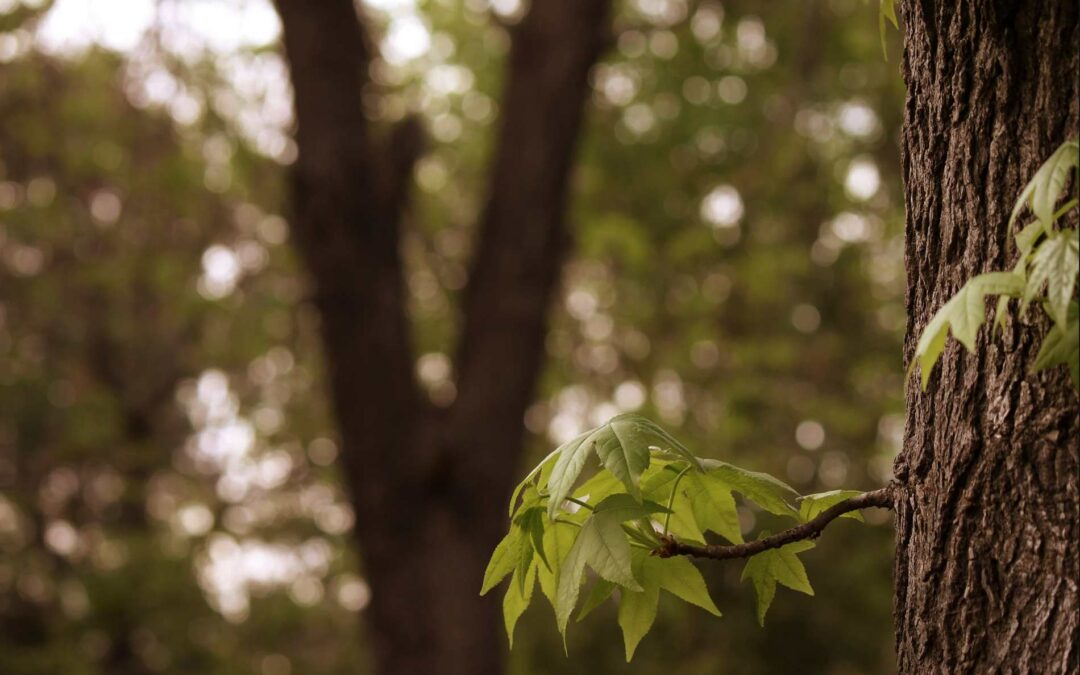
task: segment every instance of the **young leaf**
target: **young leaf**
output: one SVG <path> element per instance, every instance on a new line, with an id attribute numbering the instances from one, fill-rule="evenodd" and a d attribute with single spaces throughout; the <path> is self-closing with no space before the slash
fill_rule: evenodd
<path id="1" fill-rule="evenodd" d="M 1070 168 L 1077 167 L 1080 162 L 1080 146 L 1075 139 L 1064 143 L 1047 159 L 1021 193 L 1010 216 L 1009 225 L 1010 232 L 1016 220 L 1025 205 L 1030 205 L 1033 212 L 1048 232 L 1053 230 L 1053 208 L 1057 201 L 1067 179 Z"/>
<path id="2" fill-rule="evenodd" d="M 813 541 L 800 541 L 775 549 L 771 549 L 755 555 L 749 559 L 742 573 L 741 580 L 751 579 L 758 599 L 757 615 L 760 625 L 764 626 L 764 618 L 775 595 L 776 584 L 780 583 L 794 590 L 813 595 L 813 591 L 801 562 L 797 557 L 797 553 L 813 548 Z"/>
<path id="3" fill-rule="evenodd" d="M 623 493 L 618 493 L 607 496 L 594 507 L 593 517 L 600 516 L 612 519 L 619 523 L 631 520 L 635 520 L 646 517 L 654 513 L 667 512 L 668 508 L 650 500 L 644 500 L 640 503 L 636 502 L 630 495 Z"/>
<path id="4" fill-rule="evenodd" d="M 704 460 L 708 476 L 720 481 L 770 513 L 783 516 L 797 517 L 798 511 L 789 503 L 798 497 L 798 493 L 788 485 L 768 474 L 749 471 L 727 463 L 716 460 Z"/>
<path id="5" fill-rule="evenodd" d="M 687 602 L 719 617 L 721 613 L 711 598 L 704 580 L 696 566 L 685 557 L 678 556 L 667 558 L 643 555 L 639 575 L 643 586 L 654 581 L 664 590 Z"/>
<path id="6" fill-rule="evenodd" d="M 1020 275 L 1010 272 L 994 272 L 979 275 L 971 279 L 937 312 L 924 329 L 916 348 L 912 366 L 920 365 L 922 373 L 922 385 L 925 390 L 931 372 L 943 349 L 949 328 L 954 336 L 970 351 L 974 351 L 977 332 L 986 318 L 985 296 L 989 294 L 1017 296 L 1023 291 L 1024 279 Z"/>
<path id="7" fill-rule="evenodd" d="M 603 470 L 598 472 L 576 489 L 573 493 L 578 499 L 586 499 L 590 504 L 594 504 L 602 500 L 606 497 L 622 489 L 622 482 L 609 472 Z"/>
<path id="8" fill-rule="evenodd" d="M 504 622 L 511 649 L 513 644 L 514 629 L 518 620 L 530 603 L 536 578 L 537 567 L 534 562 L 527 569 L 520 581 L 516 578 L 520 570 L 515 569 L 513 578 L 507 589 L 503 602 Z"/>
<path id="9" fill-rule="evenodd" d="M 1031 252 L 1037 242 L 1046 231 L 1041 221 L 1036 220 L 1024 227 L 1020 232 L 1016 233 L 1015 238 L 1017 246 L 1021 254 L 1021 261 L 1023 261 L 1025 255 Z"/>
<path id="10" fill-rule="evenodd" d="M 624 590 L 621 595 L 618 614 L 618 622 L 623 632 L 626 658 L 627 662 L 631 660 L 636 649 L 641 640 L 650 629 L 656 617 L 659 593 L 657 584 L 649 583 L 640 592 L 636 592 Z"/>
<path id="11" fill-rule="evenodd" d="M 1064 143 L 1041 167 L 1032 181 L 1036 186 L 1030 200 L 1032 209 L 1036 216 L 1044 225 L 1048 231 L 1052 230 L 1054 207 L 1060 196 L 1069 175 L 1070 169 L 1077 166 L 1080 161 L 1080 147 L 1075 140 Z"/>
<path id="12" fill-rule="evenodd" d="M 710 530 L 724 537 L 729 541 L 736 544 L 743 543 L 738 514 L 732 492 L 732 486 L 713 473 L 701 474 L 690 472 L 684 476 L 680 490 L 684 492 L 697 525 L 702 530 Z"/>
<path id="13" fill-rule="evenodd" d="M 631 551 L 629 543 L 617 517 L 613 517 L 614 511 L 592 514 L 585 522 L 566 558 L 560 566 L 556 602 L 556 617 L 560 632 L 564 635 L 568 621 L 579 596 L 582 578 L 586 564 L 603 578 L 632 590 L 640 591 L 641 587 L 633 576 L 631 564 Z"/>
<path id="14" fill-rule="evenodd" d="M 616 585 L 609 581 L 601 578 L 596 581 L 592 586 L 578 614 L 577 621 L 581 621 L 591 613 L 591 611 L 601 604 L 612 595 Z"/>
<path id="15" fill-rule="evenodd" d="M 643 481 L 642 488 L 644 496 L 660 503 L 671 503 L 671 513 L 665 515 L 662 520 L 667 524 L 669 532 L 675 535 L 682 541 L 704 543 L 705 538 L 694 517 L 692 504 L 680 483 L 678 492 L 672 500 L 672 493 L 681 471 L 669 469 L 655 473 Z M 682 481 L 694 472 L 690 471 L 683 474 Z"/>
<path id="16" fill-rule="evenodd" d="M 486 569 L 480 595 L 484 595 L 515 569 L 521 557 L 521 550 L 523 537 L 521 529 L 512 526 L 508 534 L 502 539 L 493 552 Z"/>
<path id="17" fill-rule="evenodd" d="M 555 522 L 548 525 L 545 529 L 543 539 L 543 549 L 549 564 L 549 568 L 539 568 L 538 573 L 538 579 L 543 593 L 548 600 L 552 608 L 556 609 L 557 599 L 557 586 L 560 570 L 579 532 L 579 528 L 571 524 L 560 522 Z"/>
<path id="18" fill-rule="evenodd" d="M 800 519 L 805 522 L 811 520 L 836 504 L 861 494 L 858 490 L 834 490 L 831 491 L 806 495 L 800 498 Z M 863 522 L 864 518 L 859 511 L 852 511 L 840 516 L 851 518 Z"/>
<path id="19" fill-rule="evenodd" d="M 899 28 L 897 17 L 895 11 L 895 0 L 880 0 L 879 23 L 879 29 L 882 48 L 885 60 L 887 60 L 886 25 L 886 20 L 892 23 L 895 28 Z"/>
<path id="20" fill-rule="evenodd" d="M 635 551 L 633 559 L 633 568 L 636 576 L 641 580 L 642 592 L 622 591 L 619 609 L 619 623 L 624 635 L 626 658 L 630 660 L 640 641 L 651 627 L 655 618 L 660 589 L 664 590 L 689 603 L 699 607 L 716 616 L 722 615 L 709 595 L 706 585 L 699 571 L 689 560 L 683 557 L 661 558 Z"/>
<path id="21" fill-rule="evenodd" d="M 1068 365 L 1073 384 L 1080 390 L 1080 322 L 1078 305 L 1075 301 L 1070 303 L 1067 320 L 1064 326 L 1057 324 L 1053 325 L 1044 339 L 1033 365 L 1033 371 L 1037 372 L 1058 365 Z"/>
<path id="22" fill-rule="evenodd" d="M 1068 306 L 1076 286 L 1078 270 L 1080 266 L 1080 233 L 1074 228 L 1051 233 L 1038 247 L 1033 254 L 1032 266 L 1023 295 L 1021 311 L 1025 311 L 1031 300 L 1042 291 L 1044 284 L 1047 289 L 1047 311 L 1057 324 L 1064 325 L 1067 321 Z"/>
<path id="23" fill-rule="evenodd" d="M 543 522 L 544 518 L 544 509 L 540 507 L 531 507 L 522 512 L 515 520 L 515 524 L 530 537 L 532 550 L 540 557 L 546 568 L 550 569 L 550 564 L 544 550 L 543 544 L 545 527 Z"/>
<path id="24" fill-rule="evenodd" d="M 608 425 L 611 435 L 596 445 L 597 455 L 604 466 L 625 485 L 628 493 L 640 500 L 640 478 L 643 471 L 648 468 L 650 461 L 650 450 L 642 432 L 643 426 L 634 416 L 617 416 L 609 421 Z"/>
<path id="25" fill-rule="evenodd" d="M 548 518 L 554 520 L 562 503 L 569 494 L 583 467 L 596 437 L 604 427 L 600 427 L 582 434 L 561 446 L 556 450 L 557 458 L 553 467 L 547 484 L 550 500 L 548 506 Z"/>
<path id="26" fill-rule="evenodd" d="M 527 474 L 525 478 L 516 486 L 512 493 L 509 504 L 509 515 L 513 518 L 517 501 L 519 496 L 528 484 L 537 476 L 541 475 L 541 482 L 544 482 L 542 474 L 547 470 L 551 469 L 557 460 L 562 446 L 547 456 Z"/>

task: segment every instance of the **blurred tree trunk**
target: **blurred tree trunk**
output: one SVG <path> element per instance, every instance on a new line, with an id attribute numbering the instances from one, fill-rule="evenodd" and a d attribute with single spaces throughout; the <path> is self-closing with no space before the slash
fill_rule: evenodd
<path id="1" fill-rule="evenodd" d="M 1080 667 L 1078 576 L 1080 433 L 1076 394 L 1063 367 L 1034 376 L 1028 372 L 1048 324 L 1016 321 L 1015 310 L 1004 336 L 984 329 L 974 356 L 951 342 L 924 394 L 913 377 L 907 393 L 908 415 L 904 447 L 895 472 L 908 489 L 897 505 L 896 620 L 899 669 L 903 673 L 1076 673 Z M 1006 246 L 1008 215 L 1025 182 L 1064 139 L 1077 137 L 1080 34 L 1077 2 L 992 2 L 988 0 L 908 0 L 902 3 L 905 35 L 904 73 L 908 88 L 903 148 L 907 217 L 906 231 L 909 326 L 906 345 L 909 358 L 920 332 L 934 312 L 970 277 L 985 271 L 1010 269 L 1016 252 Z"/>
<path id="2" fill-rule="evenodd" d="M 374 595 L 367 615 L 378 671 L 384 675 L 428 673 L 475 675 L 502 672 L 504 646 L 498 602 L 478 597 L 483 568 L 505 525 L 501 504 L 508 495 L 521 457 L 524 411 L 531 401 L 542 360 L 546 314 L 570 240 L 565 215 L 571 161 L 587 93 L 587 75 L 605 42 L 607 0 L 547 0 L 537 3 L 511 32 L 512 46 L 501 109 L 501 124 L 464 307 L 462 336 L 455 363 L 457 398 L 448 410 L 431 407 L 415 385 L 399 245 L 404 205 L 413 163 L 422 150 L 422 132 L 414 119 L 403 121 L 382 144 L 373 137 L 360 102 L 372 54 L 351 0 L 277 0 L 295 93 L 299 155 L 293 171 L 293 238 L 314 282 L 314 301 L 321 315 L 326 368 L 341 435 L 343 468 L 357 514 L 356 535 Z"/>

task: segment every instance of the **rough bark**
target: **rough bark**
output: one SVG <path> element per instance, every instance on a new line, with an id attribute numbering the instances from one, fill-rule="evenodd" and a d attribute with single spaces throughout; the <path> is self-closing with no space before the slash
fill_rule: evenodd
<path id="1" fill-rule="evenodd" d="M 912 377 L 907 396 L 908 414 L 903 452 L 897 464 L 897 476 L 907 489 L 898 501 L 895 611 L 899 670 L 903 673 L 1077 673 L 1080 621 L 1078 578 L 1080 434 L 1076 396 L 1064 367 L 1034 376 L 1029 371 L 1047 322 L 1022 323 L 1014 318 L 1003 336 L 984 328 L 975 355 L 951 343 L 924 393 Z M 1080 36 L 1077 2 L 1011 2 L 984 0 L 908 0 L 901 5 L 905 34 L 904 74 L 908 88 L 903 139 L 903 168 L 906 184 L 908 359 L 927 320 L 968 278 L 985 271 L 1011 269 L 1014 253 L 1006 248 L 1008 214 L 1025 182 L 1064 139 L 1077 137 Z"/>
<path id="2" fill-rule="evenodd" d="M 457 356 L 457 399 L 447 411 L 428 406 L 414 384 L 399 246 L 405 184 L 418 146 L 400 126 L 389 148 L 375 143 L 360 106 L 370 53 L 350 0 L 277 0 L 296 98 L 298 158 L 293 171 L 293 225 L 297 248 L 313 279 L 314 301 L 321 315 L 326 368 L 340 430 L 345 478 L 357 513 L 356 533 L 365 570 L 374 590 L 367 621 L 378 671 L 385 675 L 428 673 L 479 675 L 501 672 L 504 648 L 498 603 L 478 596 L 484 565 L 505 526 L 501 510 L 491 507 L 507 498 L 521 453 L 524 412 L 532 396 L 542 359 L 546 312 L 570 241 L 565 216 L 571 161 L 587 91 L 587 74 L 603 47 L 608 0 L 549 0 L 538 2 L 511 32 L 512 46 L 501 109 L 502 119 L 465 304 L 462 337 Z"/>

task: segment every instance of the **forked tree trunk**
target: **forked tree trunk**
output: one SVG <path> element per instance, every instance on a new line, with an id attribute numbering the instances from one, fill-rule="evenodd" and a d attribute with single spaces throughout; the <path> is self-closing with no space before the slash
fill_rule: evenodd
<path id="1" fill-rule="evenodd" d="M 1077 397 L 1064 367 L 1033 376 L 1028 370 L 1048 325 L 1042 320 L 1029 324 L 1012 320 L 1002 336 L 983 328 L 975 355 L 951 342 L 924 394 L 912 377 L 907 394 L 908 415 L 903 452 L 897 464 L 897 477 L 907 488 L 898 504 L 895 612 L 900 673 L 1078 673 L 1080 499 L 1078 492 L 1080 441 Z M 982 0 L 903 0 L 901 9 L 905 32 L 904 73 L 908 89 L 903 145 L 907 216 L 908 358 L 928 318 L 969 278 L 981 272 L 1011 269 L 1016 251 L 1006 247 L 1008 217 L 1019 192 L 1038 167 L 1065 139 L 1077 137 L 1080 33 L 1076 0 L 1015 2 Z"/>
<path id="2" fill-rule="evenodd" d="M 374 590 L 367 623 L 379 675 L 493 675 L 502 672 L 505 647 L 499 602 L 478 596 L 485 563 L 505 528 L 504 501 L 509 495 L 522 449 L 524 412 L 532 399 L 542 361 L 546 316 L 570 239 L 565 217 L 571 162 L 588 88 L 587 75 L 606 41 L 607 0 L 541 0 L 510 30 L 512 46 L 502 101 L 500 129 L 463 314 L 462 336 L 457 352 L 457 399 L 448 410 L 430 406 L 415 384 L 399 244 L 412 165 L 419 152 L 418 125 L 407 120 L 382 144 L 373 138 L 360 101 L 372 56 L 351 0 L 277 0 L 295 94 L 299 156 L 292 172 L 295 244 L 313 279 L 314 302 L 320 313 L 327 374 L 341 435 L 343 472 L 357 514 L 356 531 L 363 566 Z"/>

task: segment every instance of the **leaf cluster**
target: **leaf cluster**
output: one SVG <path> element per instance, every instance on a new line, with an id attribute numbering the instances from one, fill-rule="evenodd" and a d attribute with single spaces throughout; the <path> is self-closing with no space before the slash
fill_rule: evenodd
<path id="1" fill-rule="evenodd" d="M 1053 322 L 1032 365 L 1034 373 L 1060 364 L 1068 366 L 1074 384 L 1080 389 L 1080 325 L 1076 294 L 1078 274 L 1080 270 L 1080 240 L 1076 226 L 1061 226 L 1060 220 L 1078 205 L 1077 197 L 1068 199 L 1057 209 L 1071 174 L 1077 175 L 1073 185 L 1080 186 L 1080 144 L 1074 139 L 1061 145 L 1042 166 L 1020 194 L 1009 220 L 1010 232 L 1026 208 L 1036 217 L 1014 234 L 1019 257 L 1013 271 L 984 273 L 971 279 L 939 309 L 924 329 L 918 342 L 911 368 L 920 367 L 922 388 L 926 388 L 934 366 L 943 351 L 949 331 L 970 353 L 975 351 L 977 334 L 986 317 L 985 298 L 990 295 L 998 295 L 995 324 L 1003 330 L 1008 320 L 1008 306 L 1011 299 L 1019 299 L 1019 317 L 1024 317 L 1032 303 L 1041 306 Z"/>
<path id="2" fill-rule="evenodd" d="M 769 474 L 752 472 L 718 460 L 699 458 L 662 428 L 640 415 L 624 414 L 563 444 L 536 466 L 515 489 L 510 503 L 511 529 L 494 551 L 484 576 L 482 595 L 510 576 L 503 605 L 507 633 L 512 645 L 514 626 L 531 601 L 536 582 L 552 607 L 563 639 L 586 584 L 592 582 L 578 611 L 579 621 L 607 599 L 618 596 L 618 622 L 623 632 L 627 661 L 655 620 L 660 590 L 720 617 L 698 568 L 685 557 L 663 557 L 656 555 L 669 535 L 685 542 L 704 544 L 709 531 L 734 544 L 744 543 L 734 493 L 763 510 L 799 522 L 806 522 L 831 506 L 859 493 L 839 490 L 804 496 Z M 763 623 L 778 584 L 810 595 L 814 594 L 798 554 L 814 546 L 810 542 L 797 542 L 750 557 L 741 577 L 751 582 L 757 593 L 759 622 Z M 600 464 L 594 476 L 579 484 L 579 479 L 590 457 Z"/>

